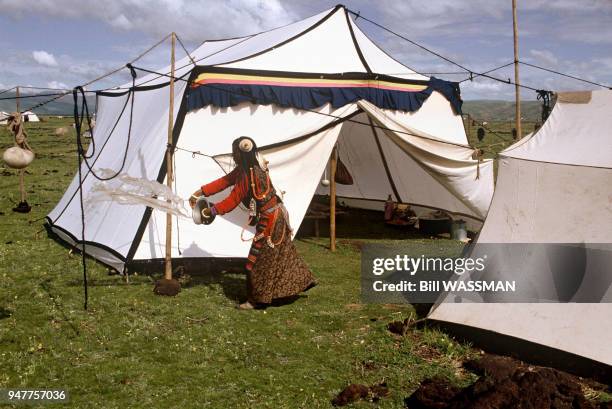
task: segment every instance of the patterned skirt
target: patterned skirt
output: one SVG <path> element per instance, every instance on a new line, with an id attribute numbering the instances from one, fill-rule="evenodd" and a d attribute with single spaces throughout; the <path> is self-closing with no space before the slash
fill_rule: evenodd
<path id="1" fill-rule="evenodd" d="M 286 219 L 286 213 L 282 207 L 268 215 L 262 214 L 256 228 L 257 234 L 269 230 L 269 239 L 265 237 L 252 243 L 247 263 L 247 286 L 248 300 L 252 303 L 268 304 L 276 299 L 294 296 L 300 293 L 315 283 L 314 277 L 306 264 L 299 255 L 291 239 L 291 233 Z"/>

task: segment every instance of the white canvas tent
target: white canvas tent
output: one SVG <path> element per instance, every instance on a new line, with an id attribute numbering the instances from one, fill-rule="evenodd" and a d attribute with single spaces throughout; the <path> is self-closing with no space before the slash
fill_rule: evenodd
<path id="1" fill-rule="evenodd" d="M 23 121 L 28 122 L 39 122 L 40 120 L 38 116 L 34 113 L 30 111 L 27 111 L 22 113 L 22 117 Z M 2 124 L 6 125 L 9 117 L 12 114 L 2 111 L 0 111 L 0 124 Z"/>
<path id="2" fill-rule="evenodd" d="M 26 111 L 22 113 L 22 117 L 24 122 L 39 122 L 40 120 L 39 118 L 34 112 L 30 111 Z"/>
<path id="3" fill-rule="evenodd" d="M 578 290 L 570 301 L 578 301 L 584 289 L 597 287 L 601 303 L 464 303 L 439 303 L 428 317 L 462 336 L 489 348 L 593 375 L 596 365 L 612 376 L 612 290 L 610 269 L 612 258 L 609 245 L 612 241 L 612 91 L 602 91 L 560 94 L 549 118 L 541 128 L 500 153 L 498 178 L 494 198 L 476 243 L 580 243 L 586 256 L 583 278 L 579 269 L 569 269 L 570 273 L 580 277 Z M 527 260 L 532 268 L 526 272 L 534 283 L 546 283 L 546 290 L 554 289 L 554 260 L 540 263 L 533 257 Z M 554 302 L 555 294 L 547 295 Z"/>
<path id="4" fill-rule="evenodd" d="M 294 231 L 299 227 L 337 140 L 340 144 L 340 154 L 358 183 L 340 191 L 342 195 L 368 201 L 384 201 L 391 192 L 397 200 L 443 210 L 476 220 L 484 220 L 493 191 L 493 162 L 474 160 L 452 92 L 444 82 L 422 76 L 391 58 L 366 37 L 342 6 L 338 7 L 281 28 L 241 38 L 205 42 L 192 54 L 198 65 L 185 58 L 177 62 L 176 76 L 183 79 L 175 82 L 174 128 L 176 192 L 186 198 L 199 186 L 222 175 L 230 169 L 231 140 L 243 134 L 253 137 L 270 164 L 270 175 L 278 191 L 282 191 Z M 140 178 L 164 182 L 169 87 L 167 77 L 151 74 L 138 78 L 133 93 L 123 88 L 98 93 L 96 125 L 88 161 L 94 169 L 120 169 L 129 135 L 129 143 L 122 172 Z M 85 240 L 88 254 L 121 271 L 129 261 L 161 259 L 164 255 L 166 214 L 139 206 L 107 203 L 87 204 Z M 172 258 L 246 258 L 250 243 L 241 241 L 240 235 L 246 220 L 245 208 L 219 217 L 211 226 L 195 226 L 190 220 L 178 219 L 173 223 Z M 82 239 L 78 188 L 80 183 L 76 177 L 47 219 L 50 229 L 72 246 Z M 83 194 L 86 202 L 97 181 L 84 166 Z M 132 97 L 134 102 L 130 128 L 129 109 Z M 389 109 L 385 104 L 396 105 L 402 109 Z M 212 198 L 213 203 L 225 195 L 221 194 Z M 170 72 L 169 66 L 158 71 Z"/>

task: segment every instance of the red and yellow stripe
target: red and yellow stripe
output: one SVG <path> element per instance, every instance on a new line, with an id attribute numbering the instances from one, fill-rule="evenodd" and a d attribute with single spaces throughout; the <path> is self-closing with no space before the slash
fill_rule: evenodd
<path id="1" fill-rule="evenodd" d="M 389 90 L 409 92 L 417 92 L 426 89 L 426 85 L 409 84 L 397 83 L 372 79 L 322 79 L 314 78 L 310 79 L 304 78 L 274 77 L 219 73 L 202 73 L 196 79 L 193 85 L 195 87 L 202 85 L 215 84 L 265 85 L 270 86 L 298 87 L 361 88 L 375 88 Z"/>

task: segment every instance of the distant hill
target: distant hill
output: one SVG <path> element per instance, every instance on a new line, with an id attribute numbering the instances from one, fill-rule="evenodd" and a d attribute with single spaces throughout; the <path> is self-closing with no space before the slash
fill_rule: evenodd
<path id="1" fill-rule="evenodd" d="M 463 105 L 463 112 L 468 113 L 478 120 L 487 121 L 509 121 L 514 119 L 514 103 L 510 101 L 498 100 L 466 100 Z M 73 109 L 72 95 L 70 94 L 56 101 L 54 101 L 34 110 L 34 112 L 40 115 L 72 115 Z M 521 104 L 523 118 L 528 121 L 539 121 L 541 116 L 541 103 L 538 101 L 523 101 Z M 0 111 L 13 112 L 15 109 L 15 99 L 2 100 L 2 98 L 11 97 L 15 97 L 14 93 L 8 92 L 0 95 Z M 25 109 L 52 98 L 51 96 L 29 97 L 21 100 L 21 109 Z M 95 98 L 92 96 L 88 96 L 89 106 L 93 113 L 95 106 Z"/>
<path id="2" fill-rule="evenodd" d="M 463 114 L 469 114 L 477 120 L 486 121 L 509 121 L 514 120 L 515 114 L 515 106 L 514 102 L 501 100 L 468 100 L 463 102 Z M 521 115 L 524 120 L 529 121 L 541 121 L 541 101 L 521 101 Z"/>
<path id="3" fill-rule="evenodd" d="M 72 115 L 73 111 L 73 98 L 71 93 L 63 97 L 33 110 L 37 115 Z M 30 108 L 42 102 L 52 99 L 54 96 L 37 96 L 40 94 L 20 94 L 26 98 L 21 99 L 20 103 L 22 111 Z M 16 108 L 15 99 L 2 99 L 5 98 L 15 98 L 15 92 L 7 92 L 0 95 L 0 111 L 10 112 L 14 112 Z M 95 97 L 91 96 L 87 96 L 89 109 L 93 114 L 95 106 Z M 51 91 L 41 94 L 54 94 L 57 92 Z"/>

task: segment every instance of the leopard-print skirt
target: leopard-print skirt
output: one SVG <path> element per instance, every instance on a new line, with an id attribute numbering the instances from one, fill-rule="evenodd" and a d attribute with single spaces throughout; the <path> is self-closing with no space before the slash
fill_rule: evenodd
<path id="1" fill-rule="evenodd" d="M 266 238 L 256 241 L 252 244 L 247 265 L 247 286 L 248 300 L 253 303 L 268 304 L 276 299 L 294 296 L 300 293 L 315 283 L 314 277 L 306 264 L 299 255 L 291 239 L 291 233 L 285 218 L 284 209 L 280 209 L 272 214 L 261 217 L 256 230 L 261 231 L 270 223 L 275 223 L 271 230 L 270 241 L 274 244 L 274 248 L 270 246 Z"/>

